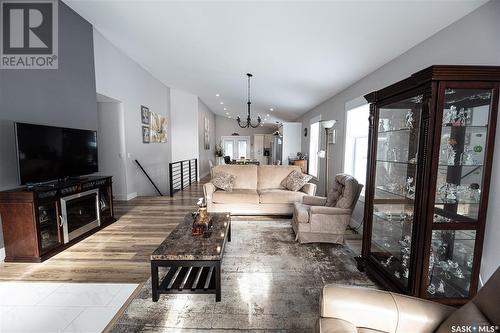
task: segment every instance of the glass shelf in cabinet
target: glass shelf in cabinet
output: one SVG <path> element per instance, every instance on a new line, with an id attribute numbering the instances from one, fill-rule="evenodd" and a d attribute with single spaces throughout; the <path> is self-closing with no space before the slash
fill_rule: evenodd
<path id="1" fill-rule="evenodd" d="M 385 163 L 403 164 L 404 165 L 414 166 L 418 164 L 415 162 L 406 161 L 388 160 L 383 160 L 377 159 L 376 162 Z"/>
<path id="2" fill-rule="evenodd" d="M 389 252 L 394 252 L 395 250 L 398 254 L 400 250 L 400 246 L 393 240 L 374 237 L 376 238 L 372 238 L 372 243 L 376 243 L 379 247 L 384 249 Z M 385 237 L 388 238 L 390 237 Z"/>
<path id="3" fill-rule="evenodd" d="M 401 255 L 401 247 L 395 243 L 394 242 L 394 247 L 391 247 L 391 244 L 386 243 L 384 240 L 381 240 L 376 238 L 372 238 L 371 241 L 371 248 L 370 252 L 375 253 L 382 254 L 386 254 L 385 258 L 389 258 L 390 257 L 395 259 L 392 259 L 398 262 L 402 261 L 397 257 Z"/>
<path id="4" fill-rule="evenodd" d="M 463 214 L 458 213 L 445 210 L 441 208 L 435 206 L 434 208 L 433 223 L 440 224 L 449 224 L 466 223 L 470 224 L 477 223 L 477 219 L 468 216 Z"/>
<path id="5" fill-rule="evenodd" d="M 488 125 L 454 125 L 450 123 L 446 124 L 443 124 L 442 127 L 445 128 L 479 128 L 483 129 L 488 127 Z"/>
<path id="6" fill-rule="evenodd" d="M 444 199 L 440 198 L 440 194 L 436 192 L 436 199 L 433 203 L 440 205 L 448 204 L 459 205 L 476 205 L 480 204 L 480 200 L 468 199 L 470 200 L 458 199 Z"/>
<path id="7" fill-rule="evenodd" d="M 406 195 L 406 192 L 401 192 L 397 193 L 393 191 L 386 189 L 383 188 L 379 186 L 376 186 L 376 190 L 395 196 L 399 198 L 402 198 L 407 199 L 412 201 L 415 199 L 412 197 L 410 197 Z"/>
<path id="8" fill-rule="evenodd" d="M 484 164 L 438 164 L 438 167 L 442 168 L 451 167 L 469 167 L 473 168 L 478 167 L 476 168 L 484 167 Z"/>
<path id="9" fill-rule="evenodd" d="M 479 202 L 468 202 L 450 201 L 452 200 L 448 201 L 437 200 L 436 199 L 435 204 L 440 205 L 450 204 L 457 205 L 478 205 L 481 203 Z"/>
<path id="10" fill-rule="evenodd" d="M 413 218 L 409 215 L 406 213 L 398 212 L 400 213 L 392 213 L 388 214 L 383 212 L 374 212 L 373 215 L 379 219 L 380 219 L 387 222 L 394 223 L 413 222 Z"/>
<path id="11" fill-rule="evenodd" d="M 378 134 L 395 133 L 406 133 L 415 132 L 416 129 L 404 128 L 401 128 L 397 129 L 393 129 L 389 130 L 379 131 Z"/>
<path id="12" fill-rule="evenodd" d="M 480 205 L 474 204 L 465 204 L 461 205 L 447 204 L 434 204 L 434 212 L 449 218 L 458 222 L 466 222 L 470 224 L 470 222 L 475 223 L 479 218 Z"/>

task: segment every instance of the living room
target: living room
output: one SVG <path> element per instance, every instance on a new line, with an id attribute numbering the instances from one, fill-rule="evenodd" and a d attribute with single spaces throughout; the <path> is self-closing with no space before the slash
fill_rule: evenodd
<path id="1" fill-rule="evenodd" d="M 495 149 L 500 77 L 500 0 L 368 2 L 174 1 L 1 1 L 0 138 L 0 332 L 392 332 L 496 332 L 500 323 L 499 223 L 500 155 Z"/>

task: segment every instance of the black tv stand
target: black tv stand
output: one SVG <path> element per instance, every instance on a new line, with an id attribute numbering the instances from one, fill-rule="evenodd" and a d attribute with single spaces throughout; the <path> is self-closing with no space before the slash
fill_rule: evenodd
<path id="1" fill-rule="evenodd" d="M 89 179 L 89 177 L 66 177 L 59 179 L 45 182 L 35 183 L 26 184 L 26 189 L 29 191 L 43 190 L 45 188 L 57 188 L 67 186 L 74 184 L 76 184 L 90 180 Z M 91 178 L 95 178 L 97 177 L 93 177 Z"/>
<path id="2" fill-rule="evenodd" d="M 88 177 L 73 176 L 71 177 L 65 177 L 57 180 L 57 183 L 64 185 L 67 184 L 71 184 L 71 183 L 87 181 L 90 178 Z"/>

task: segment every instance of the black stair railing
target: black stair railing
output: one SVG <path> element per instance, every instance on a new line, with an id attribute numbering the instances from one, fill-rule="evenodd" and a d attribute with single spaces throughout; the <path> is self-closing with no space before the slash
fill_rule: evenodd
<path id="1" fill-rule="evenodd" d="M 197 159 L 191 159 L 169 163 L 170 194 L 172 197 L 176 192 L 181 191 L 185 188 L 196 182 L 197 182 L 198 167 L 198 163 Z"/>
<path id="2" fill-rule="evenodd" d="M 143 172 L 147 178 L 153 186 L 157 192 L 158 192 L 160 196 L 163 196 L 162 192 L 159 189 L 153 181 L 145 170 L 139 162 L 138 160 L 135 160 L 136 163 Z"/>

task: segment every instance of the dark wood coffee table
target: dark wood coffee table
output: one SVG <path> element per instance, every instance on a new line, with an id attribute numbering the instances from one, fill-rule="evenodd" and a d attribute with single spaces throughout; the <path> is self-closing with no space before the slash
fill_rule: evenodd
<path id="1" fill-rule="evenodd" d="M 210 215 L 212 219 L 212 232 L 210 237 L 206 238 L 202 236 L 191 236 L 191 229 L 193 220 L 191 214 L 187 214 L 184 219 L 151 255 L 151 266 L 152 298 L 154 302 L 158 301 L 160 294 L 178 294 L 182 293 L 203 294 L 215 294 L 217 303 L 221 300 L 221 262 L 223 257 L 226 241 L 231 241 L 231 213 L 215 213 Z M 159 267 L 165 267 L 169 270 L 160 282 Z"/>

